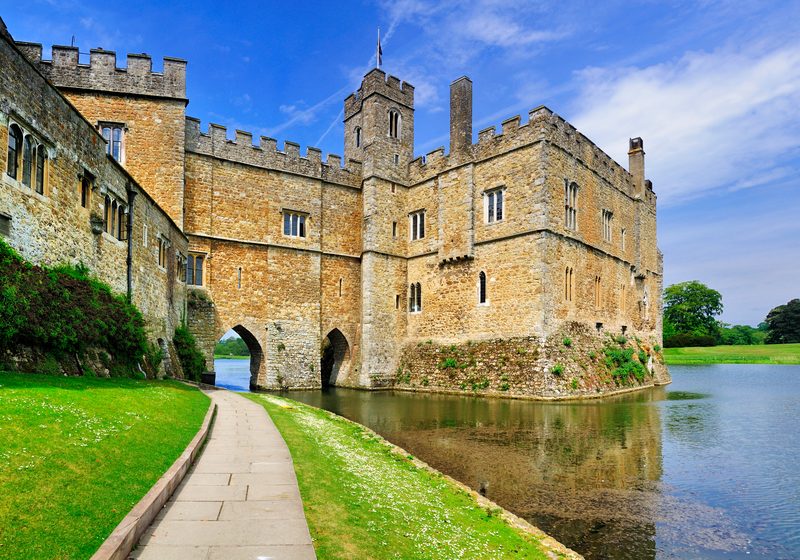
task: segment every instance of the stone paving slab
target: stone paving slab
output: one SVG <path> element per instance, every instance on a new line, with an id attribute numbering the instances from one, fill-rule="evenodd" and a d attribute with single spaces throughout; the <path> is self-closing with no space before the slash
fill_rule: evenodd
<path id="1" fill-rule="evenodd" d="M 130 558 L 140 560 L 235 560 L 244 559 L 297 560 L 314 559 L 315 555 L 304 514 L 291 456 L 282 438 L 264 409 L 247 399 L 228 391 L 208 391 L 209 395 L 217 405 L 217 414 L 204 451 L 171 499 L 145 533 Z"/>

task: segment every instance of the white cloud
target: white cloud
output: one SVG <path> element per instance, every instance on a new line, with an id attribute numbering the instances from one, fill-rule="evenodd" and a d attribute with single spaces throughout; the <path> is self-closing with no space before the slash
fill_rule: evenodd
<path id="1" fill-rule="evenodd" d="M 763 184 L 770 173 L 776 179 L 776 168 L 783 168 L 782 177 L 788 176 L 787 167 L 797 176 L 797 151 L 800 144 L 800 43 L 770 50 L 726 48 L 711 52 L 688 53 L 676 61 L 640 68 L 588 68 L 576 75 L 580 90 L 572 122 L 619 162 L 625 162 L 628 137 L 643 136 L 647 153 L 647 170 L 663 203 L 676 204 L 722 189 L 734 189 Z"/>

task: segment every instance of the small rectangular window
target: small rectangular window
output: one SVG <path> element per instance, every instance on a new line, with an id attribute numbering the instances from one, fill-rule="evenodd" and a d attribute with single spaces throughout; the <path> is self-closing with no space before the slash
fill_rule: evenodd
<path id="1" fill-rule="evenodd" d="M 409 216 L 410 234 L 412 242 L 414 240 L 425 238 L 425 210 L 422 210 L 411 213 Z"/>
<path id="2" fill-rule="evenodd" d="M 105 123 L 100 123 L 101 134 L 106 142 L 106 152 L 114 158 L 117 162 L 123 163 L 124 157 L 124 138 L 125 126 L 121 124 Z"/>
<path id="3" fill-rule="evenodd" d="M 395 238 L 397 237 L 397 222 L 393 222 L 392 225 L 392 237 Z"/>
<path id="4" fill-rule="evenodd" d="M 612 229 L 613 213 L 608 210 L 602 210 L 602 228 L 603 240 L 608 242 L 612 242 Z"/>
<path id="5" fill-rule="evenodd" d="M 89 208 L 93 181 L 93 177 L 85 169 L 81 177 L 80 186 L 80 203 L 83 208 Z"/>
<path id="6" fill-rule="evenodd" d="M 283 232 L 284 236 L 305 238 L 307 236 L 306 229 L 306 214 L 289 211 L 283 211 Z"/>
<path id="7" fill-rule="evenodd" d="M 203 274 L 204 256 L 197 254 L 191 254 L 187 257 L 186 264 L 186 281 L 188 285 L 203 286 Z"/>
<path id="8" fill-rule="evenodd" d="M 0 213 L 0 236 L 6 237 L 10 237 L 11 233 L 11 217 Z"/>

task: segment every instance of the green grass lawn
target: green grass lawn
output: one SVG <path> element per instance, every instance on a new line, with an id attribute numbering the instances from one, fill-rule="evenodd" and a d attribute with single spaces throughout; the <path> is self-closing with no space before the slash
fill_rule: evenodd
<path id="1" fill-rule="evenodd" d="M 215 354 L 213 359 L 227 359 L 246 360 L 251 359 L 249 355 L 245 356 L 231 355 L 219 355 Z"/>
<path id="2" fill-rule="evenodd" d="M 772 344 L 768 345 L 748 345 L 703 347 L 669 348 L 664 349 L 664 355 L 667 365 L 683 365 L 729 363 L 787 364 L 800 364 L 800 344 Z"/>
<path id="3" fill-rule="evenodd" d="M 141 381 L 129 379 L 70 378 L 0 372 L 0 559 L 72 559 L 89 558 L 121 520 L 180 455 L 199 429 L 209 404 L 208 397 L 195 389 L 173 381 Z"/>
<path id="4" fill-rule="evenodd" d="M 365 428 L 325 411 L 272 395 L 246 395 L 266 408 L 291 450 L 310 530 L 319 559 L 390 558 L 430 560 L 460 558 L 514 558 L 549 559 L 548 548 L 535 537 L 510 526 L 494 511 L 483 509 L 473 497 L 443 477 L 416 465 L 408 458 L 397 453 L 383 440 Z"/>

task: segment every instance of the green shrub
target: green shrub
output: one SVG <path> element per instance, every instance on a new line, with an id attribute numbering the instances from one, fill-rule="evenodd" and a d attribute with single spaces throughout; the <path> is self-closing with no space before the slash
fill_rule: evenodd
<path id="1" fill-rule="evenodd" d="M 566 336 L 563 340 L 563 342 L 564 346 L 569 347 L 571 347 L 572 343 L 572 342 L 571 338 L 567 337 Z"/>
<path id="2" fill-rule="evenodd" d="M 579 383 L 578 378 L 574 377 L 573 377 L 570 384 L 572 390 L 577 390 L 578 388 Z"/>
<path id="3" fill-rule="evenodd" d="M 509 383 L 504 381 L 504 382 L 501 383 L 499 388 L 500 388 L 501 391 L 508 391 L 510 387 Z"/>
<path id="4" fill-rule="evenodd" d="M 664 339 L 664 348 L 699 347 L 708 347 L 716 345 L 716 339 L 710 335 L 677 334 Z"/>
<path id="5" fill-rule="evenodd" d="M 596 359 L 597 355 L 598 354 L 594 351 L 590 351 L 588 355 L 591 360 L 593 361 Z"/>
<path id="6" fill-rule="evenodd" d="M 181 364 L 186 379 L 195 381 L 199 381 L 201 375 L 207 371 L 206 366 L 206 361 L 202 353 L 198 347 L 195 338 L 185 325 L 176 328 L 173 340 L 178 358 Z"/>
<path id="7" fill-rule="evenodd" d="M 633 360 L 634 348 L 622 348 L 608 347 L 604 349 L 605 357 L 605 365 L 611 373 L 614 379 L 618 381 L 627 379 L 632 375 L 640 382 L 644 380 L 646 373 L 645 367 L 640 361 Z"/>
<path id="8" fill-rule="evenodd" d="M 623 335 L 617 335 L 614 340 L 619 344 L 621 345 L 625 345 L 627 342 L 627 338 Z"/>
<path id="9" fill-rule="evenodd" d="M 160 346 L 149 341 L 146 346 L 146 350 L 143 359 L 145 369 L 153 377 L 157 374 L 164 357 L 164 352 Z"/>
<path id="10" fill-rule="evenodd" d="M 455 357 L 446 357 L 436 366 L 440 369 L 444 369 L 455 368 L 460 367 Z"/>
<path id="11" fill-rule="evenodd" d="M 646 352 L 644 350 L 640 350 L 638 353 L 639 362 L 642 364 L 646 364 L 648 360 L 648 356 Z"/>
<path id="12" fill-rule="evenodd" d="M 661 346 L 657 344 L 655 346 L 654 344 L 653 350 L 657 353 L 661 351 Z"/>
<path id="13" fill-rule="evenodd" d="M 553 375 L 560 376 L 562 375 L 564 371 L 564 367 L 560 364 L 556 364 L 550 370 Z"/>
<path id="14" fill-rule="evenodd" d="M 423 377 L 423 378 L 421 382 L 422 386 L 426 386 L 426 388 L 429 384 L 429 380 L 427 376 Z"/>
<path id="15" fill-rule="evenodd" d="M 27 262 L 5 243 L 0 240 L 0 348 L 7 348 L 18 344 L 38 348 L 58 359 L 66 355 L 83 354 L 89 348 L 97 348 L 109 353 L 117 369 L 133 372 L 146 351 L 146 339 L 142 315 L 124 296 L 113 293 L 108 285 L 91 276 L 88 269 L 82 265 L 62 265 L 50 268 L 40 267 Z"/>

